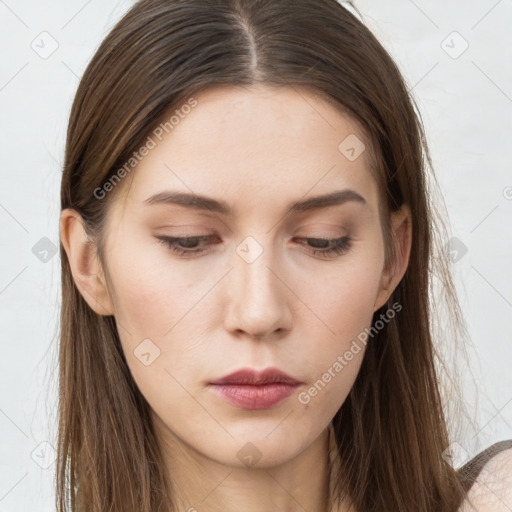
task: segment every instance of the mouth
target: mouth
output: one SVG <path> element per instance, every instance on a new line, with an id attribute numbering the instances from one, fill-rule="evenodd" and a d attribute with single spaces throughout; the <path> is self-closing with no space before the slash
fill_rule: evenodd
<path id="1" fill-rule="evenodd" d="M 230 374 L 220 379 L 210 382 L 209 385 L 214 392 L 222 398 L 237 407 L 248 410 L 259 410 L 272 408 L 290 396 L 301 383 L 301 382 L 278 369 L 274 368 L 269 368 L 261 372 L 248 368 L 246 368 Z"/>

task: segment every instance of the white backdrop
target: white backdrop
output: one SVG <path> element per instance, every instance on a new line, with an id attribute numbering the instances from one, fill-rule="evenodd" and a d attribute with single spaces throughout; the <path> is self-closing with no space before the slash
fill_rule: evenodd
<path id="1" fill-rule="evenodd" d="M 71 102 L 81 74 L 103 37 L 133 2 L 106 0 L 55 0 L 50 4 L 33 0 L 0 0 L 0 42 L 2 47 L 0 77 L 1 138 L 0 199 L 0 319 L 1 323 L 0 472 L 0 512 L 53 511 L 55 400 L 56 375 L 54 369 L 60 288 L 58 245 L 59 190 L 67 119 Z M 478 417 L 478 442 L 483 446 L 512 436 L 512 340 L 509 323 L 512 319 L 512 36 L 512 2 L 508 0 L 453 1 L 431 0 L 355 0 L 365 20 L 398 63 L 421 109 L 436 171 L 450 215 L 453 237 L 458 239 L 456 278 L 463 309 L 475 349 L 471 354 L 479 392 Z"/>

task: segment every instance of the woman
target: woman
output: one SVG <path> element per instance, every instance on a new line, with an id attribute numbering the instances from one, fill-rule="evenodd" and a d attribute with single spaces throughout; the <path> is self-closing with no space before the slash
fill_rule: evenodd
<path id="1" fill-rule="evenodd" d="M 368 29 L 335 0 L 142 0 L 129 11 L 104 40 L 82 78 L 70 116 L 62 184 L 61 243 L 63 300 L 61 323 L 59 464 L 57 485 L 59 510 L 216 511 L 455 511 L 475 503 L 477 510 L 497 510 L 491 476 L 505 486 L 512 465 L 511 444 L 500 445 L 492 475 L 474 484 L 488 456 L 456 471 L 447 456 L 449 444 L 429 308 L 433 269 L 452 302 L 454 324 L 459 316 L 447 263 L 433 260 L 434 242 L 440 231 L 427 195 L 428 152 L 419 119 L 396 65 Z"/>

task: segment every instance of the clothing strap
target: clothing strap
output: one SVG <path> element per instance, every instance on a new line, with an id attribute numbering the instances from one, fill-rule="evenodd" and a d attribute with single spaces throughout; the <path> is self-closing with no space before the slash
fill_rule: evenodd
<path id="1" fill-rule="evenodd" d="M 512 449 L 512 439 L 498 442 L 485 449 L 472 459 L 466 463 L 460 468 L 458 469 L 458 473 L 461 478 L 461 482 L 466 492 L 469 491 L 483 468 L 489 460 L 501 452 L 508 449 Z"/>

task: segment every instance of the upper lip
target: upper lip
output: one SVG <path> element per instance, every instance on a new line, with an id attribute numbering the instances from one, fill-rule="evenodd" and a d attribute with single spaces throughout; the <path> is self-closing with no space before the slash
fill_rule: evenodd
<path id="1" fill-rule="evenodd" d="M 300 382 L 277 368 L 269 368 L 259 371 L 249 368 L 243 368 L 217 380 L 210 382 L 210 384 L 218 384 L 261 385 L 275 383 L 280 383 L 293 385 L 300 384 Z"/>

